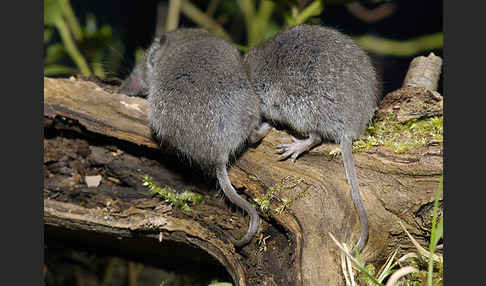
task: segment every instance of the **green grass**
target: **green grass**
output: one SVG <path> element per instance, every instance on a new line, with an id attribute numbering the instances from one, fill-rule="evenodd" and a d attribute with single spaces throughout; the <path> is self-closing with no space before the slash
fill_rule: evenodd
<path id="1" fill-rule="evenodd" d="M 443 255 L 435 253 L 439 241 L 443 236 L 443 216 L 437 223 L 438 215 L 438 206 L 443 178 L 441 177 L 434 202 L 431 235 L 428 251 L 421 246 L 410 234 L 406 229 L 401 222 L 398 222 L 415 247 L 416 251 L 408 253 L 397 259 L 396 254 L 398 253 L 399 247 L 391 254 L 383 266 L 377 273 L 373 265 L 368 265 L 364 266 L 359 260 L 359 256 L 355 259 L 351 254 L 346 245 L 340 243 L 330 234 L 331 238 L 342 251 L 341 262 L 341 266 L 347 286 L 362 285 L 370 286 L 373 285 L 391 286 L 395 285 L 418 286 L 443 286 Z M 355 280 L 355 276 L 361 283 L 360 285 Z M 353 272 L 358 271 L 356 275 Z M 383 283 L 386 279 L 386 284 Z"/>

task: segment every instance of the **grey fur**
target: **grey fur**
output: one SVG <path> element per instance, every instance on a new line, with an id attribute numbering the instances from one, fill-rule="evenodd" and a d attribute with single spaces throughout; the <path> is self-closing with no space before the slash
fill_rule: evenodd
<path id="1" fill-rule="evenodd" d="M 230 201 L 242 208 L 250 215 L 250 225 L 247 233 L 240 241 L 231 237 L 231 241 L 238 247 L 248 243 L 257 231 L 259 224 L 258 214 L 252 205 L 239 196 L 231 184 L 226 169 L 231 156 L 235 154 L 247 141 L 251 133 L 260 123 L 260 112 L 258 100 L 245 73 L 238 50 L 228 42 L 201 29 L 180 29 L 157 37 L 148 49 L 144 58 L 142 75 L 148 91 L 148 118 L 154 132 L 161 142 L 175 148 L 182 154 L 216 176 L 223 191 Z"/>
<path id="2" fill-rule="evenodd" d="M 320 26 L 300 25 L 281 32 L 262 44 L 250 50 L 244 57 L 244 63 L 248 71 L 259 99 L 263 117 L 271 123 L 282 123 L 304 136 L 311 136 L 309 142 L 300 142 L 293 145 L 300 147 L 305 146 L 305 151 L 319 144 L 322 139 L 330 139 L 341 145 L 347 178 L 350 185 L 354 204 L 358 211 L 362 227 L 358 250 L 363 248 L 368 236 L 368 222 L 359 191 L 351 151 L 351 141 L 364 133 L 366 126 L 371 120 L 378 105 L 380 86 L 376 73 L 368 56 L 351 38 L 333 29 Z M 282 144 L 278 151 L 285 154 L 279 157 L 283 159 L 291 155 L 294 160 L 302 152 L 295 152 L 289 144 Z"/>
<path id="3" fill-rule="evenodd" d="M 144 59 L 137 64 L 132 71 L 128 77 L 123 81 L 118 90 L 118 93 L 122 93 L 131 96 L 137 96 L 146 97 L 148 93 L 148 85 L 146 81 L 147 77 L 145 74 L 146 68 L 146 60 Z M 177 37 L 177 41 L 181 43 L 186 43 L 192 41 L 197 41 L 212 36 L 209 32 L 203 29 L 179 29 L 172 32 L 173 36 Z"/>

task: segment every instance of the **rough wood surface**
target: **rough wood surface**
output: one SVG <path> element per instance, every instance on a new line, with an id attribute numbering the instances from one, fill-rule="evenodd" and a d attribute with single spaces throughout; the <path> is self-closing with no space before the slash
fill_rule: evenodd
<path id="1" fill-rule="evenodd" d="M 404 123 L 410 120 L 417 119 L 425 117 L 440 116 L 443 114 L 443 98 L 436 92 L 434 92 L 422 87 L 403 87 L 388 94 L 380 103 L 380 108 L 377 112 L 375 118 L 378 119 L 382 119 L 387 116 L 392 115 L 396 116 L 397 121 Z"/>
<path id="2" fill-rule="evenodd" d="M 403 83 L 403 87 L 422 87 L 427 89 L 431 91 L 436 91 L 438 84 L 441 72 L 442 64 L 442 59 L 434 54 L 435 53 L 430 53 L 427 57 L 423 56 L 415 57 L 411 62 L 405 78 Z"/>
<path id="3" fill-rule="evenodd" d="M 325 143 L 299 158 L 295 164 L 289 161 L 276 161 L 275 146 L 289 138 L 284 131 L 274 130 L 257 145 L 249 147 L 235 162 L 230 170 L 230 178 L 234 186 L 250 201 L 269 193 L 273 194 L 268 211 L 259 211 L 262 221 L 257 237 L 247 246 L 235 250 L 224 233 L 229 232 L 238 237 L 246 232 L 248 220 L 241 212 L 222 201 L 214 181 L 202 179 L 197 170 L 182 163 L 177 156 L 167 152 L 160 152 L 147 125 L 145 100 L 108 92 L 93 83 L 71 79 L 44 78 L 44 109 L 45 121 L 44 166 L 45 175 L 44 198 L 45 225 L 48 233 L 82 233 L 90 239 L 76 243 L 95 243 L 99 234 L 130 246 L 114 250 L 129 256 L 144 254 L 143 245 L 150 245 L 156 254 L 158 248 L 181 249 L 180 253 L 187 253 L 169 259 L 196 261 L 200 250 L 214 258 L 200 258 L 199 263 L 210 265 L 216 263 L 223 265 L 237 285 L 345 285 L 341 274 L 338 249 L 329 238 L 328 232 L 351 247 L 358 240 L 360 232 L 359 220 L 352 203 L 341 158 L 328 155 L 338 145 Z M 362 256 L 366 261 L 381 263 L 399 244 L 405 252 L 413 247 L 397 224 L 400 220 L 424 246 L 429 236 L 432 204 L 442 170 L 442 143 L 417 149 L 405 154 L 396 154 L 386 146 L 355 153 L 358 180 L 369 219 L 370 235 Z M 165 203 L 160 199 L 151 195 L 141 184 L 144 175 L 152 176 L 156 182 L 179 190 L 188 189 L 209 195 L 204 203 L 193 206 L 193 212 L 186 213 Z M 88 188 L 82 179 L 87 175 L 102 175 L 101 185 L 96 188 Z M 293 202 L 281 212 L 274 211 L 287 199 Z"/>

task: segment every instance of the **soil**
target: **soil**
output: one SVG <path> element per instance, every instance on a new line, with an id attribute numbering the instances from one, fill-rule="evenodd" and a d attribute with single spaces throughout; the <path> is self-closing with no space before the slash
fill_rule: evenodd
<path id="1" fill-rule="evenodd" d="M 214 231 L 223 239 L 227 240 L 225 233 L 230 232 L 237 237 L 242 236 L 246 231 L 248 222 L 241 212 L 223 200 L 214 180 L 206 176 L 201 172 L 182 163 L 176 155 L 152 150 L 87 131 L 73 120 L 57 118 L 53 120 L 46 118 L 44 146 L 44 199 L 74 203 L 89 209 L 103 209 L 112 216 L 126 216 L 137 215 L 137 210 L 148 210 L 178 218 L 189 218 Z M 256 269 L 247 275 L 249 285 L 259 285 L 263 277 L 271 274 L 278 285 L 285 282 L 285 269 L 290 268 L 293 248 L 284 230 L 275 228 L 274 224 L 262 219 L 261 244 L 250 245 L 237 254 L 248 269 Z M 189 190 L 202 193 L 207 196 L 203 203 L 192 206 L 192 212 L 185 212 L 169 204 L 162 199 L 150 193 L 148 189 L 142 185 L 142 177 L 150 175 L 155 183 L 179 190 Z M 102 181 L 97 188 L 88 188 L 83 178 L 94 175 L 102 175 Z M 68 249 L 80 247 L 76 242 L 63 241 Z M 47 248 L 58 239 L 54 238 L 46 241 Z M 269 234 L 272 238 L 271 243 L 263 240 Z M 47 267 L 52 270 L 58 266 L 52 264 Z M 101 249 L 90 249 L 96 253 Z M 126 259 L 134 259 L 129 255 Z M 177 269 L 180 273 L 185 271 Z"/>

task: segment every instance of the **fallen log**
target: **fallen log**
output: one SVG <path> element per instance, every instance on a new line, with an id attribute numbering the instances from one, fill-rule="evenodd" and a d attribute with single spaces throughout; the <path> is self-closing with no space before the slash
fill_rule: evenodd
<path id="1" fill-rule="evenodd" d="M 259 210 L 262 220 L 257 237 L 248 245 L 240 249 L 235 249 L 225 233 L 240 237 L 246 232 L 248 220 L 243 213 L 221 199 L 216 183 L 169 150 L 160 150 L 151 133 L 146 117 L 146 100 L 110 92 L 90 81 L 44 78 L 44 116 L 45 120 L 44 161 L 45 182 L 44 191 L 44 221 L 47 235 L 104 248 L 109 247 L 120 255 L 146 257 L 147 261 L 164 266 L 171 263 L 179 266 L 184 261 L 191 265 L 222 265 L 237 285 L 344 285 L 340 265 L 340 252 L 329 236 L 330 232 L 340 241 L 352 247 L 359 238 L 360 224 L 351 199 L 341 157 L 330 155 L 337 145 L 327 142 L 302 156 L 295 162 L 276 160 L 275 147 L 289 137 L 285 132 L 274 129 L 257 145 L 248 147 L 235 161 L 230 170 L 230 178 L 234 186 L 249 201 L 262 206 Z M 398 225 L 400 220 L 421 244 L 426 245 L 430 232 L 432 205 L 442 171 L 442 142 L 436 142 L 399 154 L 387 146 L 376 146 L 354 153 L 360 190 L 369 217 L 370 235 L 361 257 L 368 262 L 382 263 L 390 252 L 399 245 L 404 252 L 414 247 Z M 144 176 L 150 176 L 158 184 L 178 190 L 188 190 L 204 194 L 206 198 L 202 204 L 191 205 L 192 211 L 186 212 L 151 194 L 143 184 Z M 101 176 L 101 183 L 96 187 L 87 187 L 85 177 Z"/>

